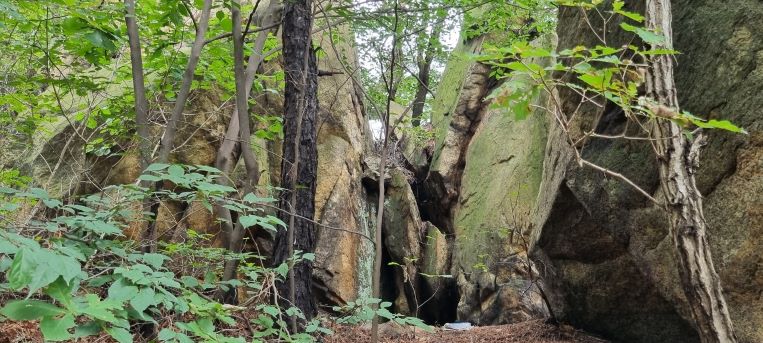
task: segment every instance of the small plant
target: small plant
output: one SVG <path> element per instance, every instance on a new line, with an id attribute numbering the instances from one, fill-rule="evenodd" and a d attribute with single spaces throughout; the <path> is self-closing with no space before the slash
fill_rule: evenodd
<path id="1" fill-rule="evenodd" d="M 389 310 L 393 303 L 383 301 L 377 298 L 361 298 L 357 300 L 349 302 L 344 306 L 335 306 L 331 308 L 334 311 L 345 315 L 336 321 L 341 324 L 352 324 L 352 325 L 371 322 L 375 315 L 398 324 L 406 326 L 410 326 L 431 332 L 432 328 L 424 323 L 421 319 L 414 317 L 409 317 L 394 313 Z M 378 305 L 378 310 L 373 310 L 373 305 Z"/>

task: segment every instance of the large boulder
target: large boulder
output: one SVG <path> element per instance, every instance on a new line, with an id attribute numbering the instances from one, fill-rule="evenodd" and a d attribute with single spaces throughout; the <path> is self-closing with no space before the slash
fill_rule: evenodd
<path id="1" fill-rule="evenodd" d="M 588 169 L 581 169 L 573 162 L 560 132 L 551 129 L 545 160 L 544 175 L 536 211 L 533 256 L 547 267 L 545 282 L 550 289 L 554 311 L 572 324 L 620 341 L 637 342 L 669 341 L 695 343 L 698 339 L 678 277 L 676 260 L 664 212 L 622 182 Z M 763 285 L 757 271 L 763 259 L 759 249 L 762 212 L 761 141 L 761 98 L 757 96 L 763 89 L 763 36 L 755 29 L 763 25 L 763 4 L 747 1 L 734 1 L 721 4 L 711 1 L 674 1 L 674 38 L 678 54 L 675 73 L 680 103 L 688 111 L 710 118 L 726 118 L 746 128 L 751 134 L 743 135 L 717 131 L 710 133 L 708 146 L 703 150 L 696 182 L 705 196 L 705 213 L 712 252 L 740 342 L 758 342 L 763 340 L 763 301 L 758 294 Z M 584 149 L 584 158 L 621 173 L 650 193 L 659 194 L 659 182 L 654 154 L 647 143 L 594 140 Z M 578 8 L 562 8 L 559 13 L 559 49 L 596 44 L 596 39 Z M 584 108 L 582 117 L 599 119 L 588 123 L 579 123 L 606 133 L 622 132 L 625 121 L 617 111 Z M 630 38 L 619 34 L 607 34 L 610 45 L 624 44 Z M 564 107 L 574 106 L 578 100 L 571 93 L 560 92 Z M 629 10 L 640 11 L 641 3 L 629 3 Z"/>
<path id="2" fill-rule="evenodd" d="M 321 302 L 341 305 L 363 296 L 370 296 L 373 261 L 373 244 L 367 237 L 374 237 L 375 215 L 368 201 L 368 195 L 362 183 L 364 156 L 370 144 L 370 132 L 364 108 L 362 95 L 353 77 L 345 71 L 357 68 L 356 52 L 346 38 L 338 42 L 332 41 L 332 35 L 338 34 L 344 37 L 352 37 L 346 25 L 341 25 L 333 32 L 314 36 L 315 41 L 327 54 L 319 59 L 319 69 L 339 73 L 334 75 L 320 77 L 318 88 L 319 105 L 318 122 L 318 172 L 316 191 L 316 220 L 326 226 L 317 226 L 316 267 L 314 274 L 314 285 L 318 290 L 316 294 Z M 331 227 L 345 229 L 345 231 L 337 230 Z"/>
<path id="3" fill-rule="evenodd" d="M 543 112 L 539 110 L 526 119 L 519 120 L 505 107 L 496 106 L 488 96 L 504 81 L 495 79 L 490 66 L 476 61 L 468 55 L 480 52 L 485 43 L 499 43 L 503 35 L 494 33 L 461 42 L 448 63 L 433 106 L 433 122 L 437 138 L 432 161 L 424 188 L 427 199 L 421 206 L 431 220 L 453 238 L 450 273 L 455 279 L 459 296 L 456 318 L 481 325 L 512 323 L 545 316 L 547 312 L 540 293 L 537 269 L 527 254 L 530 241 L 532 210 L 537 198 L 541 180 L 548 122 Z M 547 48 L 553 48 L 553 37 L 549 36 L 535 42 Z M 548 97 L 538 96 L 532 103 L 545 107 Z M 537 63 L 549 63 L 537 59 Z"/>

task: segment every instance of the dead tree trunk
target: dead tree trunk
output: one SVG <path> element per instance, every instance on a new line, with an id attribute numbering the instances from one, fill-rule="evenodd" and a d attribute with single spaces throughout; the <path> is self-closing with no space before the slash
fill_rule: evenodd
<path id="1" fill-rule="evenodd" d="M 653 131 L 662 189 L 665 198 L 671 233 L 679 261 L 680 280 L 689 303 L 694 321 L 702 342 L 735 342 L 733 327 L 723 293 L 719 278 L 715 270 L 706 235 L 706 222 L 703 214 L 702 197 L 696 185 L 695 176 L 701 139 L 697 139 L 690 143 L 685 137 L 680 126 L 670 120 L 658 120 L 654 126 Z M 673 74 L 672 56 L 659 55 L 651 58 L 649 74 L 647 78 L 647 94 L 660 105 L 665 106 L 675 111 L 679 109 Z M 648 28 L 658 31 L 665 36 L 664 44 L 660 48 L 672 49 L 671 4 L 669 0 L 647 0 L 646 18 Z"/>
<path id="2" fill-rule="evenodd" d="M 314 218 L 315 207 L 314 203 L 317 173 L 317 137 L 316 116 L 318 107 L 317 90 L 317 64 L 315 52 L 312 47 L 311 34 L 313 21 L 312 10 L 312 0 L 294 0 L 284 2 L 283 33 L 283 48 L 285 79 L 284 106 L 284 139 L 281 170 L 283 191 L 279 200 L 279 218 L 290 224 L 287 230 L 279 230 L 276 239 L 274 257 L 274 265 L 288 261 L 296 249 L 307 254 L 315 251 L 315 227 L 313 222 L 301 218 Z M 316 310 L 311 291 L 313 266 L 310 260 L 301 260 L 291 266 L 288 284 L 280 281 L 277 285 L 280 296 L 287 295 L 292 304 L 300 309 L 308 320 L 315 316 Z"/>

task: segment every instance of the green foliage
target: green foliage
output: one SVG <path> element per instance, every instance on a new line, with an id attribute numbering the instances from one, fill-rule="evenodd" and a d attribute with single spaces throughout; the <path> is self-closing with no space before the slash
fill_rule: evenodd
<path id="1" fill-rule="evenodd" d="M 559 51 L 551 51 L 546 47 L 532 45 L 524 41 L 519 41 L 507 46 L 492 46 L 479 60 L 494 67 L 493 76 L 507 81 L 490 95 L 498 106 L 508 106 L 517 119 L 523 119 L 531 112 L 532 102 L 541 90 L 551 94 L 554 89 L 568 89 L 578 94 L 584 101 L 599 106 L 608 101 L 622 108 L 627 118 L 638 120 L 671 120 L 683 127 L 689 136 L 691 125 L 707 129 L 720 129 L 735 132 L 746 132 L 727 120 L 706 120 L 685 111 L 672 110 L 669 116 L 655 112 L 659 106 L 650 99 L 645 98 L 639 90 L 645 81 L 644 75 L 648 66 L 645 62 L 652 58 L 675 55 L 677 51 L 655 48 L 666 39 L 660 33 L 638 25 L 645 19 L 639 14 L 623 10 L 624 1 L 613 1 L 610 16 L 620 15 L 628 19 L 619 25 L 622 30 L 633 33 L 646 47 L 641 47 L 633 44 L 617 47 L 598 45 L 591 47 L 580 46 Z M 561 5 L 581 7 L 587 9 L 595 8 L 602 1 L 558 1 Z M 544 66 L 540 59 L 551 59 L 556 62 L 549 66 Z"/>
<path id="2" fill-rule="evenodd" d="M 122 152 L 134 133 L 133 95 L 130 90 L 132 72 L 126 46 L 127 42 L 123 2 L 52 0 L 36 1 L 4 0 L 0 14 L 0 31 L 4 44 L 0 62 L 5 66 L 0 83 L 0 134 L 5 144 L 30 145 L 34 136 L 46 134 L 47 124 L 72 123 L 86 137 L 85 152 L 93 156 L 110 156 Z M 148 96 L 159 101 L 173 101 L 188 58 L 188 46 L 193 41 L 195 29 L 189 13 L 198 10 L 201 3 L 176 0 L 137 0 L 136 14 L 139 25 Z M 217 39 L 205 45 L 191 89 L 216 89 L 226 98 L 232 97 L 235 89 L 230 39 Z M 227 7 L 218 7 L 210 23 L 209 37 L 230 33 L 230 20 Z M 253 90 L 280 92 L 282 88 L 283 71 L 273 75 L 258 77 Z M 265 45 L 268 61 L 276 58 L 277 37 L 271 35 Z M 276 136 L 280 133 L 276 125 L 268 125 L 268 133 Z M 248 5 L 242 10 L 250 10 L 252 5 Z M 266 88 L 265 81 L 273 85 Z"/>
<path id="3" fill-rule="evenodd" d="M 182 243 L 164 243 L 159 253 L 143 253 L 132 242 L 120 240 L 124 228 L 137 214 L 128 210 L 130 202 L 159 197 L 177 200 L 222 203 L 240 213 L 248 225 L 257 225 L 273 229 L 284 224 L 275 217 L 255 214 L 262 210 L 256 204 L 275 200 L 249 194 L 239 201 L 230 196 L 236 189 L 217 185 L 213 179 L 220 177 L 220 172 L 212 167 L 153 164 L 140 179 L 152 181 L 164 181 L 174 183 L 176 191 L 151 192 L 133 185 L 112 186 L 104 190 L 104 194 L 84 197 L 75 203 L 67 203 L 51 198 L 43 189 L 33 188 L 24 191 L 6 187 L 0 189 L 1 198 L 40 202 L 56 214 L 50 219 L 18 223 L 6 219 L 0 220 L 0 271 L 4 272 L 7 282 L 0 286 L 5 298 L 12 298 L 0 310 L 0 315 L 11 320 L 39 320 L 40 329 L 46 340 L 60 341 L 106 333 L 118 342 L 133 342 L 131 324 L 138 322 L 152 322 L 162 326 L 158 340 L 165 342 L 245 342 L 244 337 L 231 337 L 221 332 L 218 323 L 232 326 L 235 322 L 231 312 L 236 308 L 227 307 L 211 299 L 210 295 L 220 288 L 244 286 L 257 292 L 266 302 L 273 280 L 285 278 L 288 264 L 271 269 L 254 262 L 244 262 L 241 267 L 242 280 L 219 282 L 225 258 L 253 258 L 250 254 L 230 256 L 221 249 L 203 247 L 210 237 L 193 232 L 188 233 L 189 239 Z M 287 341 L 311 341 L 313 335 L 328 333 L 317 321 L 309 323 L 309 331 L 300 335 L 291 335 L 280 328 L 287 327 L 281 318 L 287 315 L 302 316 L 296 308 L 283 309 L 268 305 L 257 305 L 254 310 L 260 314 L 252 321 L 259 329 L 254 338 L 280 337 Z M 298 259 L 313 259 L 315 255 L 298 253 Z"/>
<path id="4" fill-rule="evenodd" d="M 520 1 L 490 2 L 474 11 L 469 11 L 465 13 L 463 25 L 464 29 L 463 36 L 467 41 L 485 35 L 497 35 L 496 43 L 505 45 L 520 41 L 527 41 L 533 39 L 539 35 L 548 32 L 554 28 L 556 18 L 551 1 L 547 0 L 518 0 Z"/>
<path id="5" fill-rule="evenodd" d="M 22 175 L 18 169 L 2 169 L 0 172 L 0 186 L 5 186 L 9 187 L 22 188 L 26 187 L 32 180 L 30 177 Z"/>
<path id="6" fill-rule="evenodd" d="M 344 306 L 336 306 L 332 307 L 333 311 L 343 314 L 343 316 L 337 320 L 338 323 L 355 324 L 370 322 L 375 315 L 398 324 L 406 326 L 412 326 L 423 330 L 429 332 L 433 331 L 431 327 L 425 324 L 421 319 L 414 317 L 409 317 L 389 311 L 393 303 L 374 298 L 361 298 L 357 300 L 349 302 Z M 374 311 L 374 304 L 379 308 Z"/>

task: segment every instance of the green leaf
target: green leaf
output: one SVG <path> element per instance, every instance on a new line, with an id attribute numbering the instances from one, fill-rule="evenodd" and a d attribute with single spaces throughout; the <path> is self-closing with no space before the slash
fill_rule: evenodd
<path id="1" fill-rule="evenodd" d="M 272 197 L 264 198 L 259 197 L 253 193 L 248 193 L 243 197 L 243 201 L 251 203 L 265 203 L 274 202 L 277 200 L 273 198 Z"/>
<path id="2" fill-rule="evenodd" d="M 74 338 L 78 338 L 90 336 L 100 333 L 102 329 L 101 325 L 96 321 L 91 321 L 78 325 L 75 329 L 74 334 Z"/>
<path id="3" fill-rule="evenodd" d="M 157 163 L 153 163 L 146 168 L 146 171 L 154 171 L 154 172 L 163 170 L 169 167 L 171 165 L 167 164 Z"/>
<path id="4" fill-rule="evenodd" d="M 206 182 L 202 182 L 197 185 L 197 190 L 208 193 L 229 193 L 237 191 L 235 188 L 228 186 L 217 184 Z"/>
<path id="5" fill-rule="evenodd" d="M 640 53 L 640 54 L 649 56 L 650 55 L 675 55 L 680 53 L 676 50 L 666 49 L 652 49 L 648 50 L 638 52 Z"/>
<path id="6" fill-rule="evenodd" d="M 64 204 L 60 201 L 56 199 L 42 199 L 42 200 L 46 207 L 53 209 L 54 209 Z"/>
<path id="7" fill-rule="evenodd" d="M 627 11 L 623 11 L 622 9 L 624 5 L 624 1 L 620 0 L 613 2 L 613 9 L 615 13 L 622 15 L 628 18 L 640 23 L 644 20 L 643 16 L 637 13 Z"/>
<path id="8" fill-rule="evenodd" d="M 133 343 L 133 337 L 127 329 L 116 327 L 108 327 L 104 329 L 110 336 L 120 343 Z"/>
<path id="9" fill-rule="evenodd" d="M 190 288 L 195 288 L 200 286 L 200 284 L 198 280 L 194 277 L 186 275 L 185 275 L 180 278 L 180 279 L 184 286 Z"/>
<path id="10" fill-rule="evenodd" d="M 108 298 L 120 302 L 129 300 L 136 296 L 138 292 L 138 288 L 122 277 L 117 280 L 109 287 L 108 292 Z"/>
<path id="11" fill-rule="evenodd" d="M 182 166 L 178 165 L 173 165 L 168 168 L 168 173 L 170 176 L 181 177 L 185 175 L 185 172 Z"/>
<path id="12" fill-rule="evenodd" d="M 717 120 L 713 119 L 705 122 L 705 121 L 694 119 L 690 119 L 692 123 L 701 128 L 714 129 L 720 129 L 729 131 L 739 133 L 747 134 L 747 131 L 735 125 L 727 120 Z"/>
<path id="13" fill-rule="evenodd" d="M 113 324 L 119 322 L 112 312 L 112 311 L 121 307 L 121 302 L 117 302 L 113 300 L 101 301 L 97 294 L 87 294 L 85 297 L 87 304 L 83 304 L 79 310 L 82 313 L 91 316 L 92 318 L 101 320 Z"/>
<path id="14" fill-rule="evenodd" d="M 226 17 L 221 20 L 220 21 L 220 25 L 223 30 L 228 31 L 232 31 L 232 23 L 231 19 Z"/>
<path id="15" fill-rule="evenodd" d="M 240 224 L 245 228 L 248 228 L 253 226 L 256 225 L 261 222 L 263 218 L 261 216 L 253 215 L 248 215 L 244 216 L 241 216 L 239 219 Z"/>
<path id="16" fill-rule="evenodd" d="M 170 259 L 171 258 L 167 256 L 162 254 L 152 253 L 147 253 L 142 255 L 142 259 L 152 267 L 155 269 L 160 269 L 165 261 Z"/>
<path id="17" fill-rule="evenodd" d="M 145 181 L 153 182 L 157 182 L 162 180 L 162 178 L 152 175 L 146 174 L 144 174 L 138 177 L 138 180 Z"/>
<path id="18" fill-rule="evenodd" d="M 27 287 L 30 293 L 48 285 L 53 282 L 60 276 L 68 283 L 74 278 L 81 275 L 80 263 L 75 259 L 69 256 L 54 253 L 46 249 L 36 248 L 26 248 L 21 250 L 14 256 L 14 260 L 7 275 L 10 287 L 13 289 L 20 289 Z"/>
<path id="19" fill-rule="evenodd" d="M 218 169 L 210 166 L 202 165 L 197 165 L 196 167 L 198 170 L 213 174 L 221 174 L 221 171 Z"/>
<path id="20" fill-rule="evenodd" d="M 113 224 L 98 220 L 95 221 L 87 221 L 83 223 L 83 226 L 93 232 L 99 235 L 115 235 L 122 236 L 122 231 L 120 228 Z"/>
<path id="21" fill-rule="evenodd" d="M 112 41 L 111 37 L 106 33 L 100 30 L 95 30 L 91 32 L 84 35 L 84 38 L 96 47 L 108 50 L 114 50 L 117 48 Z"/>
<path id="22" fill-rule="evenodd" d="M 279 316 L 280 312 L 281 311 L 277 308 L 273 306 L 266 306 L 261 309 L 262 311 L 263 312 L 271 316 L 271 317 L 275 317 Z"/>
<path id="23" fill-rule="evenodd" d="M 603 73 L 596 72 L 594 73 L 590 73 L 584 74 L 579 76 L 579 79 L 587 84 L 597 90 L 604 90 L 608 88 L 609 84 L 605 74 Z"/>
<path id="24" fill-rule="evenodd" d="M 61 303 L 66 307 L 70 306 L 72 299 L 72 290 L 74 283 L 71 283 L 71 285 L 67 284 L 61 276 L 56 281 L 51 284 L 45 289 L 45 293 Z"/>
<path id="25" fill-rule="evenodd" d="M 649 30 L 643 28 L 630 25 L 626 23 L 621 23 L 620 25 L 622 29 L 627 31 L 636 33 L 644 42 L 653 46 L 658 45 L 665 42 L 665 37 L 658 34 Z"/>
<path id="26" fill-rule="evenodd" d="M 175 332 L 168 328 L 163 328 L 159 333 L 157 337 L 160 341 L 167 341 L 171 340 L 175 338 L 177 334 Z"/>
<path id="27" fill-rule="evenodd" d="M 152 288 L 146 287 L 147 288 L 142 288 L 138 291 L 137 295 L 130 300 L 130 304 L 135 310 L 139 312 L 143 312 L 150 306 L 155 304 L 155 300 L 156 293 Z"/>
<path id="28" fill-rule="evenodd" d="M 68 330 L 72 328 L 76 325 L 72 314 L 67 314 L 60 318 L 55 318 L 51 316 L 43 317 L 40 323 L 40 328 L 46 340 L 51 341 L 61 341 L 71 339 L 73 335 Z"/>
<path id="29" fill-rule="evenodd" d="M 507 64 L 504 66 L 510 69 L 516 71 L 529 73 L 533 75 L 542 76 L 545 74 L 544 69 L 539 65 L 535 63 L 526 63 L 515 61 Z"/>
<path id="30" fill-rule="evenodd" d="M 37 300 L 27 299 L 25 300 L 13 300 L 8 302 L 0 311 L 1 314 L 13 320 L 34 320 L 49 316 L 53 316 L 65 313 L 65 310 L 49 303 Z"/>

